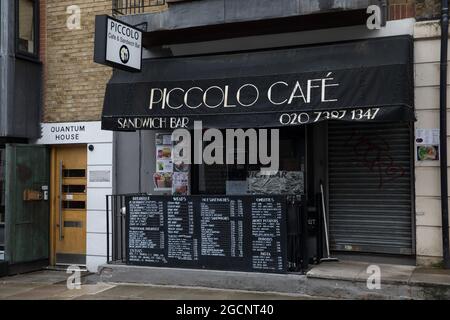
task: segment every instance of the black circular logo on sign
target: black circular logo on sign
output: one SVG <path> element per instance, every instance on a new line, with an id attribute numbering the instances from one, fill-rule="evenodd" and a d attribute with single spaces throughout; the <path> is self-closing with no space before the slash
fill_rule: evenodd
<path id="1" fill-rule="evenodd" d="M 124 45 L 120 48 L 119 52 L 120 58 L 121 62 L 125 64 L 129 61 L 130 56 L 128 47 Z"/>

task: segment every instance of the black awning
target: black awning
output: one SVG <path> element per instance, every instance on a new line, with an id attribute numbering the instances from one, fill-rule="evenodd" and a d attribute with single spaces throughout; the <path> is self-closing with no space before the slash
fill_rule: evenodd
<path id="1" fill-rule="evenodd" d="M 201 120 L 203 127 L 226 128 L 244 128 L 289 126 L 328 120 L 359 121 L 414 121 L 413 96 L 413 80 L 412 39 L 408 36 L 402 36 L 305 47 L 215 55 L 144 60 L 143 70 L 140 74 L 116 71 L 107 86 L 102 117 L 102 128 L 108 130 L 171 129 L 184 125 L 192 128 L 194 121 Z"/>

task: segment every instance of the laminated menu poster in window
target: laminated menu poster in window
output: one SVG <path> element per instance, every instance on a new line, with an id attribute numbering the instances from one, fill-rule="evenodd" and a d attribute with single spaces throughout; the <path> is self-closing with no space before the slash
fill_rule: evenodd
<path id="1" fill-rule="evenodd" d="M 155 136 L 155 141 L 156 145 L 163 145 L 170 146 L 172 145 L 171 134 L 163 133 L 156 133 Z"/>
<path id="2" fill-rule="evenodd" d="M 156 159 L 159 160 L 172 160 L 172 146 L 158 145 L 156 147 Z"/>
<path id="3" fill-rule="evenodd" d="M 172 142 L 170 133 L 155 133 L 155 154 L 156 172 L 153 176 L 153 180 L 155 191 L 172 191 L 173 173 L 172 150 Z"/>
<path id="4" fill-rule="evenodd" d="M 416 152 L 418 161 L 426 161 L 428 160 L 435 161 L 439 160 L 440 140 L 440 129 L 429 129 L 417 128 L 416 131 Z"/>
<path id="5" fill-rule="evenodd" d="M 172 191 L 172 195 L 176 196 L 183 195 L 188 195 L 189 193 L 189 174 L 184 172 L 174 172 L 173 174 Z"/>
<path id="6" fill-rule="evenodd" d="M 155 137 L 156 155 L 156 172 L 154 175 L 154 179 L 155 191 L 171 191 L 173 195 L 189 195 L 189 172 L 190 166 L 182 161 L 173 162 L 173 151 L 176 143 L 172 141 L 172 137 L 171 134 L 165 133 L 156 133 Z"/>
<path id="7" fill-rule="evenodd" d="M 172 173 L 173 171 L 173 165 L 172 160 L 157 160 L 156 163 L 156 172 L 159 173 L 165 172 L 168 173 Z"/>
<path id="8" fill-rule="evenodd" d="M 182 159 L 178 158 L 173 164 L 173 178 L 172 195 L 190 195 L 189 185 L 190 187 L 190 165 L 184 162 Z M 178 141 L 174 141 L 173 146 L 174 150 L 178 143 L 182 142 L 182 140 Z M 177 156 L 172 153 L 172 157 L 174 158 Z M 182 151 L 178 156 L 183 156 Z"/>
<path id="9" fill-rule="evenodd" d="M 154 187 L 156 191 L 167 190 L 172 190 L 172 182 L 173 180 L 172 173 L 155 173 L 153 176 Z"/>

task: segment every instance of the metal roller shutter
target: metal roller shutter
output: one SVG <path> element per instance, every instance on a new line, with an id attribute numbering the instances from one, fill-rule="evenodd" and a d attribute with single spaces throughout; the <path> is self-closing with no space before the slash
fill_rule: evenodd
<path id="1" fill-rule="evenodd" d="M 410 125 L 403 123 L 338 123 L 330 122 L 328 131 L 329 203 L 329 211 L 330 245 L 332 250 L 377 253 L 403 254 L 408 255 L 413 254 L 412 213 L 412 184 L 411 163 L 412 159 L 410 131 Z"/>

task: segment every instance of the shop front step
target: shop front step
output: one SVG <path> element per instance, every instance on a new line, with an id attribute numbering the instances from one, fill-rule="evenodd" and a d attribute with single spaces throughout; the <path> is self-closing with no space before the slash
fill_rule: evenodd
<path id="1" fill-rule="evenodd" d="M 328 262 L 315 266 L 307 273 L 308 281 L 308 293 L 313 295 L 317 292 L 325 296 L 332 296 L 336 298 L 381 299 L 450 299 L 450 270 L 428 268 L 424 268 L 408 265 L 388 264 L 354 261 L 343 261 L 341 262 Z M 379 288 L 377 288 L 377 281 L 375 277 L 379 275 Z"/>
<path id="2" fill-rule="evenodd" d="M 109 264 L 99 266 L 100 281 L 118 283 L 134 283 L 156 285 L 199 287 L 242 290 L 302 294 L 302 289 L 306 280 L 306 276 L 298 274 L 272 274 L 248 272 L 225 271 L 194 269 L 166 268 L 160 267 L 146 267 L 123 265 L 115 265 Z"/>
<path id="3" fill-rule="evenodd" d="M 387 269 L 386 265 L 380 268 L 385 271 L 385 279 L 381 278 L 381 289 L 369 288 L 367 281 L 368 274 L 364 275 L 366 265 L 359 263 L 338 263 L 334 264 L 323 264 L 312 268 L 307 275 L 295 274 L 279 274 L 227 271 L 152 267 L 147 267 L 111 264 L 99 266 L 100 281 L 112 283 L 136 283 L 140 284 L 216 288 L 223 289 L 274 292 L 321 297 L 343 299 L 450 299 L 450 274 L 445 271 L 438 272 L 430 271 L 425 272 L 414 267 L 410 267 L 391 265 Z"/>

